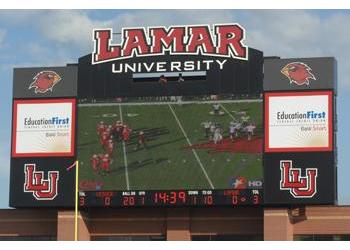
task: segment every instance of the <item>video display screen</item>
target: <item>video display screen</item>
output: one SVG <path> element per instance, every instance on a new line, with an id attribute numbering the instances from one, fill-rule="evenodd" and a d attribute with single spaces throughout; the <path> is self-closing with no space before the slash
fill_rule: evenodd
<path id="1" fill-rule="evenodd" d="M 89 191 L 93 191 L 94 196 L 113 197 L 134 194 L 146 197 L 146 204 L 148 199 L 159 200 L 158 191 L 166 192 L 162 195 L 165 204 L 171 201 L 176 202 L 173 198 L 183 196 L 177 191 L 183 191 L 185 196 L 197 194 L 217 193 L 217 202 L 226 195 L 232 199 L 232 189 L 240 196 L 244 195 L 243 202 L 249 203 L 256 191 L 262 188 L 263 171 L 262 166 L 263 135 L 262 122 L 262 99 L 234 99 L 229 97 L 209 96 L 196 96 L 194 97 L 149 97 L 134 99 L 118 99 L 108 103 L 81 100 L 78 105 L 78 113 L 77 154 L 79 161 L 79 188 L 81 192 L 81 197 L 85 197 L 83 203 L 90 199 Z M 188 200 L 182 202 L 188 205 Z"/>

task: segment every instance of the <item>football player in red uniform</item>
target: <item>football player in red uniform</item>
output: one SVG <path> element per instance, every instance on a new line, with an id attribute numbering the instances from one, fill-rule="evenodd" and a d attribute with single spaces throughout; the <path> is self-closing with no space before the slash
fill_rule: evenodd
<path id="1" fill-rule="evenodd" d="M 108 139 L 109 138 L 110 138 L 112 134 L 112 126 L 110 125 L 108 126 L 107 127 L 105 131 L 107 132 Z"/>
<path id="2" fill-rule="evenodd" d="M 130 134 L 132 130 L 126 125 L 124 125 L 122 133 L 122 138 L 124 142 L 128 141 L 130 138 Z"/>
<path id="3" fill-rule="evenodd" d="M 143 149 L 146 149 L 147 148 L 146 144 L 146 140 L 145 135 L 143 131 L 140 131 L 138 135 L 138 139 L 137 146 L 135 150 L 137 150 L 141 147 L 143 147 Z"/>
<path id="4" fill-rule="evenodd" d="M 109 142 L 110 137 L 110 134 L 107 130 L 103 132 L 100 137 L 100 143 L 105 150 L 105 148 L 106 147 L 108 140 Z"/>
<path id="5" fill-rule="evenodd" d="M 94 172 L 98 172 L 100 163 L 100 160 L 97 154 L 94 154 L 91 159 L 90 161 L 91 163 L 92 169 L 93 167 Z"/>
<path id="6" fill-rule="evenodd" d="M 107 126 L 105 125 L 103 121 L 99 121 L 101 122 L 97 125 L 97 134 L 100 136 L 105 130 Z"/>
<path id="7" fill-rule="evenodd" d="M 105 172 L 109 173 L 110 169 L 110 166 L 111 160 L 108 154 L 104 154 L 101 159 L 101 170 L 103 170 Z"/>

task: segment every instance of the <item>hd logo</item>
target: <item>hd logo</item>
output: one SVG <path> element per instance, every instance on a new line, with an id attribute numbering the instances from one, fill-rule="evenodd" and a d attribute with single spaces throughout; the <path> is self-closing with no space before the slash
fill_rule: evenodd
<path id="1" fill-rule="evenodd" d="M 25 164 L 24 167 L 25 179 L 24 188 L 24 192 L 31 192 L 36 200 L 54 200 L 58 193 L 58 189 L 59 171 L 48 171 L 48 179 L 44 178 L 44 171 L 36 171 L 36 164 Z"/>
<path id="2" fill-rule="evenodd" d="M 317 168 L 306 168 L 306 176 L 302 177 L 301 174 L 301 168 L 293 168 L 293 162 L 289 160 L 281 160 L 280 163 L 281 177 L 280 186 L 280 190 L 288 190 L 294 198 L 310 198 L 314 196 L 317 192 Z"/>

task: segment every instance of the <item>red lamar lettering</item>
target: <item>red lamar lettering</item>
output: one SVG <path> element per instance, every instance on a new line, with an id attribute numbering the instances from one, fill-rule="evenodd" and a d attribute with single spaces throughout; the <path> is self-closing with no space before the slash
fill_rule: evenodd
<path id="1" fill-rule="evenodd" d="M 166 51 L 175 55 L 203 55 L 219 57 L 229 57 L 244 60 L 248 60 L 248 50 L 243 41 L 245 38 L 245 30 L 238 24 L 225 24 L 221 25 L 213 25 L 213 32 L 208 25 L 196 26 L 172 26 L 168 28 L 160 27 L 152 27 L 148 28 L 148 32 L 143 28 L 124 28 L 122 31 L 121 44 L 112 44 L 112 29 L 95 29 L 93 38 L 95 46 L 95 50 L 92 57 L 92 64 L 96 64 L 116 60 L 126 59 L 135 56 L 145 56 L 164 55 Z"/>

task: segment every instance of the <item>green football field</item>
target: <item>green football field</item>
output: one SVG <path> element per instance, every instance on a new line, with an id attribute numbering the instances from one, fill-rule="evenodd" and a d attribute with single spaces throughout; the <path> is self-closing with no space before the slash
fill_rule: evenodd
<path id="1" fill-rule="evenodd" d="M 252 101 L 220 102 L 220 115 L 213 115 L 212 103 L 192 103 L 184 104 L 170 103 L 120 104 L 116 103 L 106 104 L 78 104 L 78 138 L 79 182 L 102 183 L 102 190 L 158 190 L 181 189 L 189 190 L 194 189 L 221 189 L 232 188 L 231 180 L 235 177 L 243 176 L 250 180 L 262 180 L 262 114 L 262 102 L 258 100 Z M 90 164 L 90 160 L 93 154 L 103 153 L 96 130 L 97 124 L 102 121 L 109 125 L 118 120 L 122 121 L 132 129 L 130 140 L 125 143 L 118 140 L 113 155 L 109 174 L 101 172 L 95 173 Z M 233 144 L 228 138 L 228 126 L 231 121 L 241 119 L 241 115 L 247 117 L 256 127 L 253 140 L 249 141 L 244 134 L 240 135 L 243 147 L 256 149 L 251 152 L 239 152 L 240 143 Z M 217 122 L 222 126 L 225 143 L 218 145 L 210 143 L 201 124 L 206 121 Z M 137 135 L 140 130 L 145 131 L 147 149 L 137 149 Z M 88 190 L 94 190 L 91 186 Z"/>

